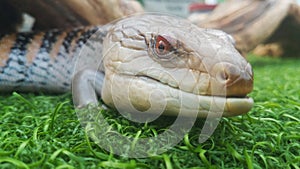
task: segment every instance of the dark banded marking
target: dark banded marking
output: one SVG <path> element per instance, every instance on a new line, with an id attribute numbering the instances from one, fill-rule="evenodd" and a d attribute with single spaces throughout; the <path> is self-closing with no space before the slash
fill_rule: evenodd
<path id="1" fill-rule="evenodd" d="M 62 34 L 62 32 L 57 30 L 53 30 L 55 31 L 50 31 L 45 33 L 42 44 L 40 48 L 39 54 L 40 53 L 50 53 L 52 49 L 52 47 L 57 40 L 58 36 Z"/>
<path id="2" fill-rule="evenodd" d="M 77 43 L 80 38 L 82 35 L 82 34 L 85 30 L 82 29 L 76 32 L 76 36 L 74 37 L 70 44 L 70 46 L 69 50 L 70 56 L 73 56 L 74 53 L 76 53 L 77 49 L 81 49 L 79 48 L 78 47 Z"/>
<path id="3" fill-rule="evenodd" d="M 54 60 L 57 58 L 58 54 L 60 51 L 62 47 L 62 45 L 67 35 L 67 33 L 66 32 L 62 32 L 61 35 L 60 34 L 57 38 L 57 40 L 53 46 L 51 51 L 50 53 L 50 57 L 53 61 Z"/>
<path id="4" fill-rule="evenodd" d="M 75 51 L 81 48 L 78 48 L 77 43 L 78 39 L 80 39 L 83 29 L 75 29 L 68 32 L 66 32 L 66 35 L 62 42 L 62 44 L 58 53 L 57 55 L 56 53 L 56 57 L 61 57 L 70 56 L 72 58 Z"/>
<path id="5" fill-rule="evenodd" d="M 80 31 L 79 29 L 75 29 L 73 30 L 72 30 L 68 32 L 66 37 L 65 38 L 63 42 L 63 46 L 65 49 L 66 53 L 69 53 L 70 51 L 71 44 L 74 39 L 78 36 L 78 32 Z"/>
<path id="6" fill-rule="evenodd" d="M 25 33 L 18 33 L 20 34 L 16 34 L 15 42 L 12 46 L 9 53 L 8 58 L 6 62 L 6 65 L 3 66 L 3 70 L 1 72 L 5 74 L 16 81 L 17 82 L 21 82 L 25 80 L 26 80 L 27 76 L 26 73 L 27 67 L 25 63 L 26 63 L 26 59 L 27 45 L 31 43 L 32 38 L 34 34 L 33 33 L 29 33 L 23 34 Z"/>
<path id="7" fill-rule="evenodd" d="M 26 58 L 23 56 L 26 56 L 27 51 L 27 47 L 32 41 L 32 37 L 35 35 L 32 33 L 20 33 L 16 35 L 15 44 L 12 46 L 10 55 L 14 55 L 19 58 L 19 62 L 23 62 L 23 65 L 26 61 Z"/>
<path id="8" fill-rule="evenodd" d="M 80 37 L 77 41 L 77 44 L 78 48 L 81 48 L 88 40 L 93 34 L 99 30 L 99 27 L 88 27 L 84 29 L 83 29 L 82 33 Z M 105 36 L 104 34 L 103 38 Z M 106 32 L 105 33 L 106 35 Z"/>
<path id="9" fill-rule="evenodd" d="M 51 64 L 50 52 L 52 51 L 53 47 L 57 41 L 58 37 L 63 33 L 62 31 L 54 30 L 53 31 L 45 32 L 43 35 L 42 43 L 41 44 L 37 54 L 36 55 L 34 59 L 31 63 L 32 63 L 27 69 L 27 73 L 30 78 L 26 80 L 30 80 L 34 79 L 33 83 L 42 85 L 43 87 L 44 82 L 47 82 L 49 74 L 48 69 Z"/>
<path id="10" fill-rule="evenodd" d="M 69 52 L 71 43 L 73 41 L 77 38 L 77 30 L 73 30 L 69 32 L 68 31 L 58 32 L 57 31 L 44 36 L 43 45 L 42 45 L 39 53 L 35 59 L 32 66 L 29 69 L 29 74 L 35 79 L 34 82 L 37 86 L 38 83 L 41 86 L 52 86 L 52 91 L 65 91 L 70 88 L 71 77 L 72 73 L 71 70 L 73 69 L 72 62 L 72 54 Z M 50 34 L 52 36 L 50 39 Z"/>

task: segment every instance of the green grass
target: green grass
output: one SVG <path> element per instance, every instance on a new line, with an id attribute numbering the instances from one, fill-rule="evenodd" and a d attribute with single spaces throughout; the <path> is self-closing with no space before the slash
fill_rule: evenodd
<path id="1" fill-rule="evenodd" d="M 184 168 L 276 168 L 299 168 L 300 158 L 300 77 L 300 59 L 279 59 L 261 58 L 250 56 L 249 59 L 253 66 L 255 74 L 255 87 L 251 96 L 255 101 L 255 106 L 247 115 L 230 118 L 223 118 L 212 136 L 205 142 L 199 145 L 198 140 L 202 122 L 198 120 L 196 125 L 192 129 L 178 145 L 163 154 L 148 158 L 138 159 L 116 156 L 98 147 L 88 136 L 79 123 L 73 108 L 70 94 L 55 96 L 45 96 L 29 94 L 0 95 L 0 168 L 165 168 L 169 169 Z M 135 137 L 141 137 L 152 136 L 163 131 L 167 127 L 164 123 L 168 120 L 172 122 L 173 118 L 162 118 L 164 126 L 161 122 L 146 124 L 135 124 L 122 118 L 115 112 L 104 112 L 106 118 L 116 130 L 124 135 Z"/>

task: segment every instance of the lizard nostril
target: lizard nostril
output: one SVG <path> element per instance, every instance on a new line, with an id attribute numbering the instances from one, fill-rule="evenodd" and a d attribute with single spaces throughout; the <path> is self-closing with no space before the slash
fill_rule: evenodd
<path id="1" fill-rule="evenodd" d="M 228 81 L 230 79 L 230 75 L 226 72 L 224 72 L 224 77 L 222 78 L 226 81 Z"/>
<path id="2" fill-rule="evenodd" d="M 230 79 L 230 75 L 225 71 L 219 71 L 216 76 L 217 80 L 221 83 L 228 83 L 226 82 Z"/>
<path id="3" fill-rule="evenodd" d="M 219 83 L 224 84 L 226 86 L 230 86 L 237 82 L 241 77 L 240 77 L 242 73 L 236 66 L 231 64 L 223 63 L 221 67 L 220 66 L 216 74 L 216 77 Z"/>
<path id="4" fill-rule="evenodd" d="M 214 65 L 211 72 L 215 79 L 212 84 L 211 89 L 211 90 L 215 95 L 230 96 L 238 96 L 243 97 L 247 95 L 248 93 L 252 91 L 253 85 L 252 70 L 250 64 L 243 66 L 246 68 L 242 69 L 241 70 L 240 66 L 225 62 L 221 62 Z"/>

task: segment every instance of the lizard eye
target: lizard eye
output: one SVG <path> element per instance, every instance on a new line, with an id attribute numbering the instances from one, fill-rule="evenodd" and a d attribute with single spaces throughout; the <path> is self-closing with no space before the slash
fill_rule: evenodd
<path id="1" fill-rule="evenodd" d="M 174 49 L 171 43 L 173 43 L 169 40 L 170 38 L 162 36 L 163 35 L 159 35 L 155 37 L 153 46 L 153 50 L 156 55 L 160 58 L 167 59 L 170 54 L 172 54 Z"/>
<path id="2" fill-rule="evenodd" d="M 160 36 L 157 36 L 155 44 L 155 52 L 156 50 L 157 54 L 162 55 L 164 55 L 170 52 L 171 46 L 171 45 L 168 41 L 168 40 L 163 37 L 159 35 Z"/>

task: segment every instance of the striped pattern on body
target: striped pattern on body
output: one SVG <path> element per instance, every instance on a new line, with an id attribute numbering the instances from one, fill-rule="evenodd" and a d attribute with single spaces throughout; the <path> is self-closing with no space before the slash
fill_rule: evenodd
<path id="1" fill-rule="evenodd" d="M 101 27 L 92 27 L 88 28 L 78 28 L 67 31 L 53 30 L 46 32 L 34 32 L 5 35 L 1 37 L 0 42 L 0 92 L 23 91 L 28 91 L 33 92 L 37 91 L 52 92 L 64 92 L 70 90 L 72 74 L 74 67 L 74 58 L 81 48 L 90 37 L 92 34 L 101 29 Z M 107 33 L 104 31 L 103 36 Z"/>

